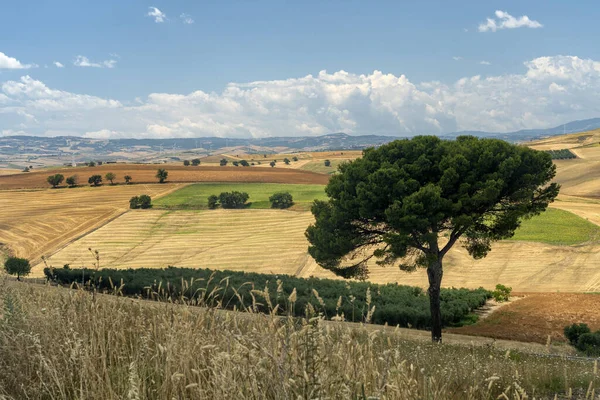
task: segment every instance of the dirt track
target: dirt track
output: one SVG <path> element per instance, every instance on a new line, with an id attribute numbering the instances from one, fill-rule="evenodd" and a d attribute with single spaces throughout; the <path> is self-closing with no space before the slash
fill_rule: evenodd
<path id="1" fill-rule="evenodd" d="M 124 175 L 130 175 L 134 183 L 157 183 L 155 175 L 158 168 L 165 168 L 169 174 L 167 182 L 172 183 L 209 182 L 249 182 L 272 183 L 317 184 L 328 184 L 329 176 L 312 172 L 293 169 L 271 168 L 235 167 L 213 167 L 209 166 L 191 167 L 186 167 L 182 165 L 162 164 L 109 164 L 95 167 L 84 167 L 41 170 L 34 172 L 0 176 L 0 189 L 17 189 L 48 188 L 49 185 L 46 180 L 49 175 L 60 173 L 67 177 L 77 175 L 81 184 L 87 184 L 88 177 L 95 174 L 104 175 L 108 172 L 113 172 L 118 176 L 114 183 L 124 183 Z"/>

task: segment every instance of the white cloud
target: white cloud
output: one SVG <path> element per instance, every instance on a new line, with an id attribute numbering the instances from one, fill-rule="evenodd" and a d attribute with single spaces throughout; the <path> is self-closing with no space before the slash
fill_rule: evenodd
<path id="1" fill-rule="evenodd" d="M 156 23 L 163 23 L 166 19 L 166 14 L 159 10 L 158 8 L 154 7 L 149 7 L 149 10 L 146 16 L 153 17 Z"/>
<path id="2" fill-rule="evenodd" d="M 117 61 L 113 59 L 107 60 L 100 62 L 94 62 L 90 61 L 86 56 L 78 55 L 75 59 L 73 63 L 75 66 L 82 67 L 108 68 L 115 68 Z"/>
<path id="3" fill-rule="evenodd" d="M 192 17 L 188 14 L 182 13 L 180 16 L 181 19 L 184 24 L 192 24 L 195 22 Z"/>
<path id="4" fill-rule="evenodd" d="M 452 56 L 453 60 L 458 61 L 462 60 L 464 58 L 460 56 L 453 56 L 453 58 Z"/>
<path id="5" fill-rule="evenodd" d="M 432 82 L 413 83 L 406 77 L 375 71 L 369 74 L 355 74 L 343 71 L 331 73 L 322 71 L 315 75 L 279 80 L 229 84 L 220 92 L 193 91 L 187 94 L 169 93 L 153 93 L 144 98 L 136 98 L 126 103 L 90 95 L 72 93 L 47 87 L 44 83 L 27 76 L 0 84 L 0 126 L 6 130 L 22 131 L 20 124 L 26 122 L 28 133 L 42 135 L 70 134 L 101 138 L 142 137 L 197 137 L 202 136 L 247 137 L 315 135 L 342 131 L 352 134 L 383 134 L 405 136 L 417 134 L 440 134 L 463 130 L 479 130 L 501 132 L 530 128 L 542 128 L 559 125 L 565 121 L 597 117 L 600 109 L 600 61 L 569 56 L 538 57 L 525 63 L 522 73 L 483 77 L 478 75 L 464 78 L 452 83 Z"/>
<path id="6" fill-rule="evenodd" d="M 483 60 L 484 61 L 480 61 L 479 64 L 484 65 L 491 65 L 491 62 Z"/>
<path id="7" fill-rule="evenodd" d="M 64 68 L 64 65 L 61 63 L 56 61 L 52 63 L 58 68 Z"/>
<path id="8" fill-rule="evenodd" d="M 490 31 L 495 32 L 502 29 L 512 29 L 524 27 L 531 28 L 540 28 L 544 26 L 537 21 L 531 19 L 526 15 L 516 18 L 504 11 L 498 10 L 495 13 L 496 19 L 488 18 L 485 23 L 481 23 L 478 28 L 479 32 L 486 32 Z"/>
<path id="9" fill-rule="evenodd" d="M 10 57 L 5 54 L 2 52 L 0 52 L 0 69 L 27 69 L 37 66 L 34 64 L 23 64 L 18 60 L 16 58 Z"/>

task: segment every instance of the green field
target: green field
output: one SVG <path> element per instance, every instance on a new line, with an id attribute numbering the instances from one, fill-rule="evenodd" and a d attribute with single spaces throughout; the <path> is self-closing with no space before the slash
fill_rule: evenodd
<path id="1" fill-rule="evenodd" d="M 313 172 L 327 174 L 332 174 L 336 172 L 338 165 L 349 160 L 341 159 L 330 159 L 331 164 L 328 168 L 324 164 L 324 160 L 318 160 L 312 161 L 299 168 L 299 169 Z"/>
<path id="2" fill-rule="evenodd" d="M 155 207 L 179 209 L 207 209 L 207 197 L 214 194 L 218 195 L 222 192 L 240 191 L 248 193 L 250 197 L 248 201 L 249 205 L 248 208 L 255 209 L 265 209 L 270 207 L 269 197 L 276 192 L 289 192 L 292 196 L 295 204 L 292 209 L 299 210 L 309 210 L 314 199 L 326 199 L 326 195 L 324 191 L 325 185 L 291 184 L 255 183 L 201 183 L 187 186 L 172 193 L 153 202 Z"/>
<path id="3" fill-rule="evenodd" d="M 516 232 L 512 240 L 530 241 L 541 242 L 556 245 L 571 245 L 580 244 L 595 239 L 600 233 L 600 228 L 594 224 L 570 212 L 553 208 L 549 208 L 547 211 L 528 220 L 523 221 L 522 225 Z"/>

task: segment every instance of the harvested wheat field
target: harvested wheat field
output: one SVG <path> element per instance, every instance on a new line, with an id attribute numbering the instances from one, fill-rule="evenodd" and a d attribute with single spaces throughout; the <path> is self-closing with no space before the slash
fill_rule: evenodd
<path id="1" fill-rule="evenodd" d="M 139 211 L 126 214 L 68 246 L 52 256 L 49 261 L 54 267 L 69 263 L 74 267 L 90 266 L 93 260 L 87 249 L 91 247 L 100 251 L 102 267 L 126 268 L 174 266 L 240 270 L 256 272 L 291 274 L 303 277 L 313 276 L 331 278 L 333 274 L 317 265 L 307 252 L 308 243 L 304 235 L 305 228 L 313 221 L 312 213 L 274 210 Z M 511 286 L 516 290 L 530 292 L 559 291 L 582 292 L 600 290 L 600 245 L 594 242 L 568 246 L 525 241 L 506 241 L 495 244 L 488 257 L 482 260 L 473 260 L 464 249 L 457 245 L 445 258 L 444 286 L 477 288 L 481 286 L 492 289 L 499 283 Z M 397 282 L 403 284 L 427 287 L 427 279 L 424 269 L 410 274 L 393 267 L 381 267 L 370 261 L 370 280 L 379 283 Z M 34 276 L 41 276 L 43 265 L 39 263 L 34 269 Z"/>
<path id="2" fill-rule="evenodd" d="M 129 206 L 128 200 L 133 196 L 147 194 L 154 198 L 169 193 L 181 185 L 166 184 L 164 185 L 126 185 L 89 188 L 31 190 L 0 191 L 0 244 L 8 247 L 8 251 L 14 255 L 27 258 L 35 262 L 40 256 L 49 254 L 73 240 L 117 217 L 127 210 Z"/>
<path id="3" fill-rule="evenodd" d="M 563 331 L 564 327 L 576 323 L 587 323 L 593 331 L 600 329 L 600 294 L 554 293 L 516 293 L 517 299 L 493 312 L 486 318 L 473 325 L 449 329 L 450 332 L 477 336 L 483 336 L 511 340 L 528 342 L 547 343 L 549 336 L 551 341 L 565 342 Z"/>
<path id="4" fill-rule="evenodd" d="M 70 265 L 75 268 L 91 265 L 94 260 L 88 250 L 90 247 L 100 252 L 102 268 L 114 268 L 165 267 L 170 266 L 241 270 L 254 272 L 295 275 L 309 260 L 304 230 L 312 220 L 312 214 L 278 210 L 232 210 L 192 211 L 138 210 L 129 212 L 56 253 L 49 258 L 49 264 L 56 266 Z M 43 264 L 39 264 L 33 268 L 33 276 L 41 276 Z"/>
<path id="5" fill-rule="evenodd" d="M 111 164 L 94 167 L 87 167 L 52 169 L 24 174 L 0 176 L 0 189 L 45 188 L 50 187 L 46 180 L 49 175 L 60 173 L 66 177 L 77 174 L 80 183 L 87 182 L 88 177 L 95 174 L 104 175 L 109 172 L 114 172 L 117 176 L 115 183 L 124 183 L 124 175 L 131 175 L 133 183 L 157 183 L 155 176 L 158 168 L 165 168 L 169 173 L 167 181 L 171 183 L 210 182 L 246 182 L 279 183 L 327 184 L 329 177 L 325 175 L 306 171 L 277 168 L 227 167 L 209 167 L 203 166 L 197 167 L 163 164 L 156 165 L 140 164 Z"/>

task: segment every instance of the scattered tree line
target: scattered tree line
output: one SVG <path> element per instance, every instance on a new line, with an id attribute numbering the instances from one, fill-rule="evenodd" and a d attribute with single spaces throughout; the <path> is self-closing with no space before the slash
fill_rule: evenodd
<path id="1" fill-rule="evenodd" d="M 184 295 L 189 299 L 201 299 L 203 303 L 230 309 L 251 309 L 257 312 L 270 312 L 276 308 L 281 315 L 304 316 L 307 307 L 312 307 L 327 318 L 357 322 L 366 321 L 378 324 L 426 329 L 431 328 L 431 320 L 428 295 L 421 288 L 391 284 L 381 285 L 368 282 L 345 281 L 314 278 L 300 278 L 284 275 L 279 276 L 265 274 L 170 267 L 165 269 L 144 268 L 123 270 L 107 269 L 84 269 L 45 268 L 44 273 L 49 280 L 65 285 L 81 283 L 101 291 L 112 292 L 115 282 L 123 283 L 121 290 L 124 295 L 175 300 Z M 488 290 L 453 289 L 441 289 L 441 309 L 443 326 L 459 326 L 472 320 L 472 311 L 482 306 L 491 295 Z"/>
<path id="2" fill-rule="evenodd" d="M 223 192 L 218 195 L 212 195 L 208 197 L 208 208 L 212 209 L 216 209 L 220 206 L 226 209 L 239 209 L 244 208 L 248 205 L 246 203 L 249 198 L 249 194 L 245 192 L 233 191 L 231 192 Z"/>
<path id="3" fill-rule="evenodd" d="M 47 177 L 47 181 L 53 188 L 57 188 L 64 181 L 70 188 L 76 187 L 78 183 L 78 178 L 76 174 L 65 179 L 64 175 L 60 174 L 55 174 Z M 91 175 L 88 179 L 88 184 L 95 187 L 102 185 L 104 179 L 110 182 L 111 185 L 115 185 L 115 180 L 117 179 L 117 175 L 112 172 L 107 172 L 104 176 L 97 174 Z M 158 169 L 155 176 L 159 181 L 159 183 L 165 183 L 169 173 L 164 169 Z M 125 184 L 132 184 L 133 178 L 129 175 L 124 175 Z"/>
<path id="4" fill-rule="evenodd" d="M 183 163 L 184 166 L 198 166 L 201 164 L 201 160 L 197 158 L 193 159 L 192 158 L 191 162 L 188 160 L 184 160 Z"/>
<path id="5" fill-rule="evenodd" d="M 546 153 L 550 154 L 550 155 L 553 160 L 574 159 L 578 157 L 570 150 L 568 149 L 561 149 L 559 150 L 546 150 Z"/>

